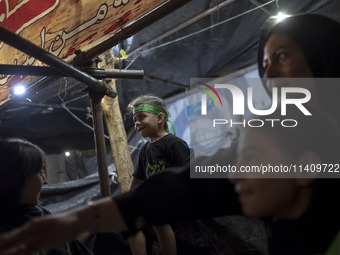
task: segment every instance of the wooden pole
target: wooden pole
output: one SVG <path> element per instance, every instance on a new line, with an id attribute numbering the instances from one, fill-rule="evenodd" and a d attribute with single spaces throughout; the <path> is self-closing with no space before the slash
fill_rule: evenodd
<path id="1" fill-rule="evenodd" d="M 129 190 L 131 178 L 134 168 L 131 157 L 124 125 L 121 112 L 119 106 L 118 97 L 112 98 L 105 96 L 102 101 L 102 106 L 104 115 L 108 129 L 109 134 L 110 138 L 110 143 L 115 165 L 118 178 L 118 182 L 119 188 L 121 192 L 125 192 Z M 114 69 L 115 58 L 110 50 L 98 56 L 103 61 L 98 63 L 98 67 L 108 69 Z M 116 90 L 116 85 L 114 80 L 112 80 L 109 85 Z"/>

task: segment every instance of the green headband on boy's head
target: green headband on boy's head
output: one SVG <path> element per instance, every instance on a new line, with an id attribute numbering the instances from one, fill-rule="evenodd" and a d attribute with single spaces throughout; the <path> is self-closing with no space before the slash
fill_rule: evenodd
<path id="1" fill-rule="evenodd" d="M 158 107 L 152 105 L 146 104 L 141 104 L 134 106 L 133 111 L 132 110 L 133 115 L 138 112 L 148 112 L 156 115 L 160 113 L 163 113 L 164 115 L 164 119 L 172 125 L 174 133 L 175 136 L 176 134 L 176 133 L 174 125 L 168 118 L 168 114 L 162 109 Z M 169 129 L 167 127 L 166 132 L 169 133 Z"/>

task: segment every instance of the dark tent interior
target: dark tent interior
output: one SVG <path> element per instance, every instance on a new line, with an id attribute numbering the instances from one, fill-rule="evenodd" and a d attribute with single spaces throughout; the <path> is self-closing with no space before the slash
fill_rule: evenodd
<path id="1" fill-rule="evenodd" d="M 129 58 L 116 64 L 116 69 L 144 70 L 145 77 L 141 80 L 127 79 L 116 79 L 118 97 L 121 111 L 124 116 L 125 127 L 128 132 L 133 125 L 132 120 L 126 114 L 126 107 L 129 102 L 138 95 L 152 93 L 165 99 L 188 90 L 190 86 L 190 78 L 209 78 L 223 76 L 251 66 L 256 63 L 257 49 L 260 28 L 266 19 L 280 11 L 292 14 L 299 13 L 320 13 L 340 21 L 339 7 L 340 3 L 334 0 L 284 1 L 260 1 L 256 0 L 222 1 L 203 1 L 190 1 L 190 2 L 124 41 L 113 47 L 114 54 L 119 56 L 120 49 L 124 49 Z M 62 106 L 62 101 L 72 113 L 86 124 L 92 126 L 90 102 L 84 89 L 87 87 L 75 80 L 65 78 L 54 80 L 47 80 L 32 85 L 24 98 L 14 98 L 0 108 L 0 132 L 3 137 L 18 136 L 28 139 L 38 144 L 48 153 L 58 153 L 68 149 L 88 150 L 94 148 L 93 137 L 93 132 L 78 121 L 66 110 Z"/>
<path id="2" fill-rule="evenodd" d="M 116 79 L 119 104 L 130 145 L 136 148 L 131 155 L 135 164 L 142 143 L 133 128 L 134 124 L 126 109 L 129 102 L 139 95 L 151 93 L 164 99 L 168 99 L 188 93 L 190 86 L 190 78 L 213 78 L 236 75 L 256 70 L 257 51 L 261 27 L 269 16 L 275 15 L 280 11 L 288 14 L 309 13 L 318 13 L 340 21 L 340 1 L 336 0 L 213 0 L 193 0 L 178 9 L 116 45 L 112 45 L 112 50 L 115 56 L 119 56 L 120 49 L 124 49 L 129 58 L 116 62 L 115 69 L 144 70 L 144 79 Z M 85 203 L 90 200 L 99 198 L 100 194 L 95 155 L 91 105 L 85 85 L 74 79 L 66 77 L 60 78 L 41 77 L 31 85 L 24 96 L 14 96 L 0 108 L 0 137 L 22 137 L 38 145 L 49 154 L 60 154 L 66 151 L 80 151 L 81 157 L 66 160 L 68 182 L 53 183 L 43 188 L 42 195 L 42 204 L 53 212 L 60 212 Z M 262 223 L 255 222 L 256 229 L 249 229 L 249 223 L 254 220 L 235 216 L 189 222 L 177 225 L 179 235 L 179 246 L 183 250 L 182 254 L 266 254 L 265 234 Z M 95 246 L 99 254 L 129 254 L 124 238 L 119 234 L 100 236 L 89 240 L 89 245 Z M 109 140 L 105 139 L 107 143 L 111 190 L 113 195 L 119 193 L 113 160 L 109 150 Z M 155 244 L 150 244 L 154 254 L 161 254 Z M 105 125 L 103 130 L 107 135 L 107 129 Z M 113 247 L 109 247 L 109 242 L 114 243 Z"/>

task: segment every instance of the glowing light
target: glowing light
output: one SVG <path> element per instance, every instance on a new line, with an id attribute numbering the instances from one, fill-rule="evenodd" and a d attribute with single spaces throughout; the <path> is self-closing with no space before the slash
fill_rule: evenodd
<path id="1" fill-rule="evenodd" d="M 277 23 L 278 23 L 287 18 L 291 16 L 292 15 L 288 15 L 282 12 L 279 12 L 275 17 L 276 21 L 277 19 Z"/>
<path id="2" fill-rule="evenodd" d="M 66 157 L 68 157 L 72 154 L 68 151 L 66 151 L 65 154 Z"/>
<path id="3" fill-rule="evenodd" d="M 14 94 L 17 95 L 21 95 L 25 93 L 26 89 L 23 85 L 18 85 L 14 87 Z"/>

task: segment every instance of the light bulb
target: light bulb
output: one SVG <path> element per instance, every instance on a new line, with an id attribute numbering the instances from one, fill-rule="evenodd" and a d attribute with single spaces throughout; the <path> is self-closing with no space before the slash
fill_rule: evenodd
<path id="1" fill-rule="evenodd" d="M 25 86 L 21 85 L 18 85 L 14 87 L 14 94 L 16 95 L 20 95 L 24 94 L 26 90 Z"/>
<path id="2" fill-rule="evenodd" d="M 279 13 L 275 16 L 274 16 L 277 21 L 277 23 L 278 23 L 287 18 L 288 17 L 292 16 L 290 15 L 288 15 L 282 12 L 277 12 Z"/>

